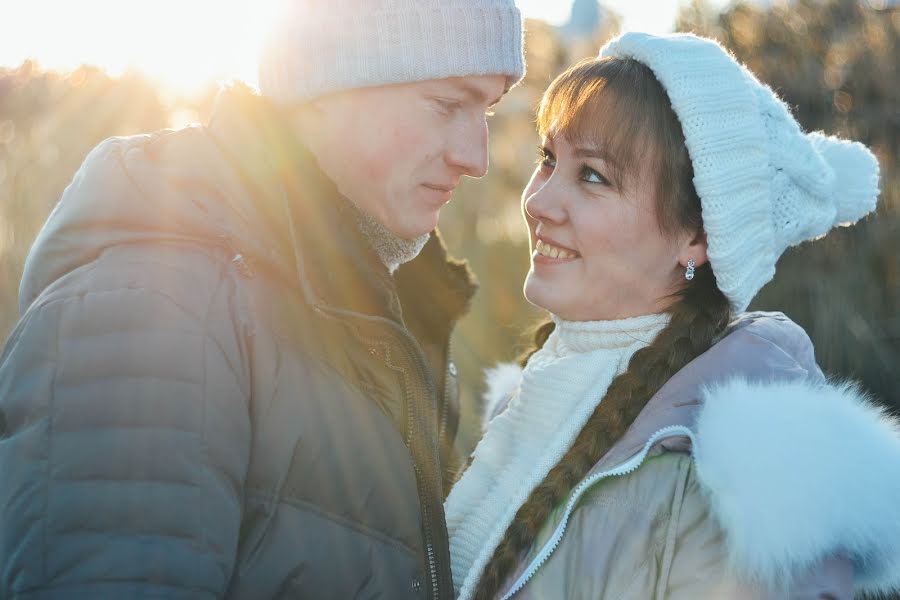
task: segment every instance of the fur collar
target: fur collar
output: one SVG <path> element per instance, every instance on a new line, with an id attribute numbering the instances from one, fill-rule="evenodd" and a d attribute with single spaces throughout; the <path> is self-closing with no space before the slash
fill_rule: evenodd
<path id="1" fill-rule="evenodd" d="M 726 536 L 733 566 L 744 574 L 770 586 L 785 582 L 790 574 L 799 572 L 830 555 L 844 555 L 854 559 L 856 590 L 873 594 L 900 591 L 900 426 L 850 385 L 811 385 L 805 382 L 753 383 L 735 379 L 707 390 L 696 424 L 693 453 L 699 479 L 708 494 L 710 505 Z"/>
<path id="2" fill-rule="evenodd" d="M 690 450 L 713 513 L 726 535 L 732 568 L 737 574 L 766 586 L 777 587 L 820 560 L 839 555 L 853 559 L 857 592 L 878 595 L 900 591 L 900 424 L 851 385 L 818 382 L 808 379 L 789 381 L 758 380 L 752 383 L 741 377 L 733 377 L 702 390 L 695 410 L 672 411 L 682 423 L 694 431 L 694 445 L 662 442 L 655 451 Z M 485 424 L 502 411 L 521 374 L 520 367 L 506 363 L 490 371 L 485 398 Z M 676 405 L 685 400 L 670 396 L 666 400 Z"/>
<path id="3" fill-rule="evenodd" d="M 486 430 L 488 423 L 503 410 L 520 383 L 523 369 L 519 365 L 512 363 L 501 363 L 485 372 L 486 384 L 486 389 L 483 395 L 482 430 Z"/>

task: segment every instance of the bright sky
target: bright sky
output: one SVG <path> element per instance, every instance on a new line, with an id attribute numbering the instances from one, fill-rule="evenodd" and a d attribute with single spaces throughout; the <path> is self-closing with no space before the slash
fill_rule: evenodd
<path id="1" fill-rule="evenodd" d="M 623 31 L 644 31 L 650 33 L 667 33 L 673 30 L 678 10 L 681 5 L 689 4 L 689 0 L 600 0 L 603 6 L 615 12 L 623 18 Z M 514 0 L 527 17 L 539 18 L 555 25 L 562 25 L 568 20 L 573 0 Z M 726 6 L 729 0 L 712 0 L 709 5 L 716 8 Z"/>
<path id="2" fill-rule="evenodd" d="M 25 58 L 34 57 L 46 68 L 70 69 L 84 63 L 98 65 L 116 76 L 130 68 L 137 68 L 176 91 L 192 91 L 212 79 L 238 78 L 256 84 L 256 59 L 267 26 L 278 12 L 279 0 L 4 0 L 3 17 L 0 21 L 0 66 L 18 66 Z M 670 31 L 679 6 L 688 0 L 605 0 L 603 4 L 623 16 L 625 30 Z M 554 24 L 562 24 L 568 19 L 572 0 L 516 0 L 526 17 L 543 19 Z M 724 4 L 726 0 L 717 0 L 714 5 Z"/>

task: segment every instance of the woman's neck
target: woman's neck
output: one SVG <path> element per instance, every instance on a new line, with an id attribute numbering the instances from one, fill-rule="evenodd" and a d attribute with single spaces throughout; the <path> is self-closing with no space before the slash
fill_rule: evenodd
<path id="1" fill-rule="evenodd" d="M 556 326 L 544 347 L 555 355 L 563 356 L 603 349 L 627 348 L 638 342 L 642 345 L 650 345 L 656 336 L 669 322 L 670 315 L 662 313 L 615 320 L 599 321 L 569 321 L 554 315 L 550 315 Z"/>

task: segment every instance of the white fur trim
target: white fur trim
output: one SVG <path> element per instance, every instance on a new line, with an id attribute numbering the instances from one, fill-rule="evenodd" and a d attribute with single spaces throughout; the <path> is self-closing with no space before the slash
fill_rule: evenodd
<path id="1" fill-rule="evenodd" d="M 732 565 L 739 573 L 766 584 L 779 585 L 795 574 L 830 556 L 843 555 L 854 560 L 857 590 L 869 594 L 900 592 L 900 428 L 897 421 L 866 400 L 852 385 L 813 385 L 807 382 L 751 384 L 740 379 L 705 390 L 705 401 L 697 421 L 694 454 L 699 479 L 708 493 L 713 513 L 725 531 Z"/>
<path id="2" fill-rule="evenodd" d="M 520 383 L 523 369 L 515 363 L 499 363 L 494 368 L 485 370 L 486 390 L 483 395 L 482 430 L 485 430 L 489 422 L 503 403 L 505 403 Z"/>

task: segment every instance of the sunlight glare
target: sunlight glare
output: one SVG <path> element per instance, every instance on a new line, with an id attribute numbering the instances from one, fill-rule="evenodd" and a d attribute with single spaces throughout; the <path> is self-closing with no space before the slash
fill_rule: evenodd
<path id="1" fill-rule="evenodd" d="M 74 3 L 55 0 L 4 0 L 4 14 L 0 22 L 0 66 L 15 67 L 28 58 L 35 58 L 45 68 L 70 71 L 82 64 L 98 66 L 115 76 L 131 69 L 138 70 L 160 84 L 164 92 L 198 93 L 216 81 L 237 78 L 255 86 L 257 82 L 257 61 L 266 33 L 286 7 L 298 0 L 169 0 L 139 1 L 113 0 L 80 0 Z M 684 5 L 689 0 L 603 0 L 603 4 L 623 17 L 622 30 L 642 30 L 657 33 L 671 31 L 679 5 Z M 560 25 L 568 20 L 573 0 L 516 0 L 524 15 Z M 729 0 L 707 0 L 713 6 L 722 7 Z"/>
<path id="2" fill-rule="evenodd" d="M 72 69 L 83 63 L 99 66 L 114 76 L 135 68 L 174 92 L 195 93 L 216 80 L 239 78 L 252 85 L 257 83 L 257 59 L 266 33 L 285 0 L 157 0 L 153 2 L 124 2 L 120 0 L 85 0 L 62 3 L 55 0 L 16 0 L 4 11 L 11 15 L 0 28 L 0 65 L 15 66 L 27 58 L 35 58 L 46 68 Z"/>

